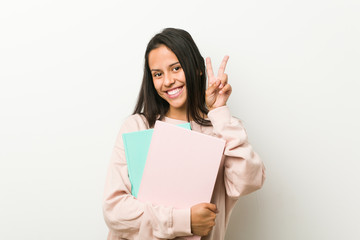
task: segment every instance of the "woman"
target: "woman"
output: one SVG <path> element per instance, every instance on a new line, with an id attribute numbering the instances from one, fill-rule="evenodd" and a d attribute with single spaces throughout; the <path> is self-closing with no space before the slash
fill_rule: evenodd
<path id="1" fill-rule="evenodd" d="M 211 240 L 224 239 L 226 229 L 231 212 L 238 198 L 262 187 L 265 178 L 264 167 L 262 162 L 247 141 L 247 136 L 241 122 L 236 118 L 232 117 L 226 104 L 232 90 L 227 76 L 224 72 L 229 57 L 225 56 L 218 71 L 218 76 L 214 77 L 210 58 L 206 58 L 206 71 L 208 78 L 208 85 L 206 89 L 206 81 L 204 60 L 190 34 L 181 29 L 167 28 L 152 38 L 148 44 L 145 55 L 144 76 L 137 103 L 134 113 L 124 121 L 117 138 L 111 159 L 106 182 L 103 208 L 105 220 L 109 228 L 108 239 L 179 239 L 183 236 L 200 235 L 202 239 Z M 158 206 L 140 202 L 131 195 L 131 185 L 129 180 L 122 138 L 123 133 L 143 130 L 152 128 L 156 120 L 175 124 L 190 122 L 192 130 L 224 139 L 226 143 L 224 154 L 224 165 L 219 171 L 213 193 L 211 203 L 200 203 L 188 209 L 175 209 L 170 207 Z"/>

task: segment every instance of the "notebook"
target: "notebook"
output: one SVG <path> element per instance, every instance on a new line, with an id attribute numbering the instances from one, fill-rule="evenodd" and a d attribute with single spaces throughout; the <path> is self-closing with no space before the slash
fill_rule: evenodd
<path id="1" fill-rule="evenodd" d="M 122 134 L 123 141 L 124 145 L 125 153 L 128 169 L 128 173 L 131 184 L 131 192 L 133 196 L 137 197 L 138 192 L 148 152 L 150 145 L 152 135 L 154 130 L 153 129 L 145 130 L 127 133 Z M 177 125 L 187 129 L 191 129 L 190 123 L 186 123 L 182 124 Z"/>
<path id="2" fill-rule="evenodd" d="M 197 132 L 188 130 L 165 122 L 157 121 L 155 124 L 154 130 L 138 194 L 138 200 L 145 202 L 149 202 L 156 205 L 171 206 L 177 208 L 188 208 L 199 203 L 206 202 L 210 202 L 217 175 L 223 154 L 225 144 L 224 140 Z M 186 238 L 187 239 L 200 239 L 199 235 Z"/>

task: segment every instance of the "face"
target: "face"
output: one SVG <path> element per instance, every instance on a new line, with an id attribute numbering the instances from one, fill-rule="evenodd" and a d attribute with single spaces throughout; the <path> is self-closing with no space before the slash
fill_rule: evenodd
<path id="1" fill-rule="evenodd" d="M 169 112 L 173 111 L 177 111 L 186 112 L 186 104 L 187 96 L 185 74 L 175 54 L 169 49 L 165 45 L 161 45 L 161 46 L 157 48 L 152 50 L 149 54 L 148 58 L 150 70 L 152 75 L 153 82 L 156 90 L 160 97 L 161 97 L 169 103 L 170 107 Z"/>

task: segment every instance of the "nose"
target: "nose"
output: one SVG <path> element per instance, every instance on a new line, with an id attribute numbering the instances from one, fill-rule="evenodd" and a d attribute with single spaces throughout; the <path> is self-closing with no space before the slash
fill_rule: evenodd
<path id="1" fill-rule="evenodd" d="M 171 86 L 175 81 L 173 77 L 172 78 L 171 74 L 165 74 L 165 75 L 164 85 L 167 87 Z"/>

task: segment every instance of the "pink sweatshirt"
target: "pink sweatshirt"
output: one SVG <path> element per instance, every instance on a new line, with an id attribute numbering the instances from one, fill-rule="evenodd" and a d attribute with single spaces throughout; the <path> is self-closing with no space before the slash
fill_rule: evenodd
<path id="1" fill-rule="evenodd" d="M 108 240 L 131 239 L 141 240 L 162 239 L 181 239 L 181 236 L 191 236 L 191 224 L 190 209 L 177 209 L 149 204 L 141 202 L 131 195 L 131 185 L 129 180 L 122 138 L 123 133 L 148 129 L 146 118 L 136 113 L 124 121 L 116 140 L 108 170 L 105 187 L 103 209 L 105 221 L 109 228 Z M 228 107 L 224 106 L 213 110 L 208 113 L 208 117 L 213 126 L 209 127 L 201 126 L 195 122 L 191 122 L 192 130 L 224 139 L 226 143 L 224 154 L 224 163 L 218 174 L 211 202 L 216 205 L 219 211 L 216 218 L 216 224 L 208 236 L 201 238 L 205 240 L 223 240 L 231 212 L 236 202 L 239 197 L 250 193 L 262 187 L 265 177 L 265 170 L 264 165 L 247 140 L 247 135 L 240 120 L 231 116 Z M 176 124 L 185 123 L 182 121 L 165 117 L 164 122 Z"/>

